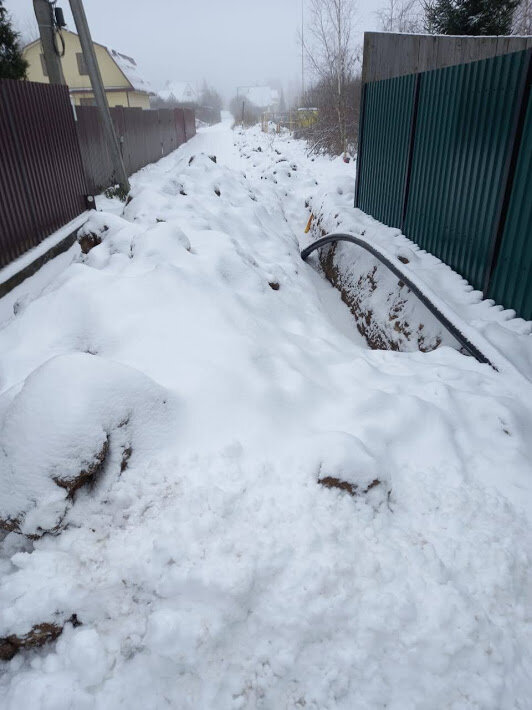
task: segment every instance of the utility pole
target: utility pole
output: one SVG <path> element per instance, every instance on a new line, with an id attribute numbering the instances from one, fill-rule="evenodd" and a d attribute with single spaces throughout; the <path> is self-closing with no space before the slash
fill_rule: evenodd
<path id="1" fill-rule="evenodd" d="M 45 64 L 50 84 L 65 84 L 60 58 L 57 52 L 54 38 L 53 13 L 53 9 L 48 0 L 33 0 L 34 10 L 39 29 Z"/>
<path id="2" fill-rule="evenodd" d="M 301 105 L 303 105 L 304 99 L 304 0 L 301 0 Z"/>
<path id="3" fill-rule="evenodd" d="M 96 57 L 92 40 L 83 5 L 81 0 L 70 0 L 71 9 L 78 33 L 85 63 L 89 76 L 96 103 L 99 109 L 110 152 L 114 175 L 116 181 L 127 194 L 130 190 L 129 181 L 125 170 L 121 152 L 111 117 L 104 87 Z"/>

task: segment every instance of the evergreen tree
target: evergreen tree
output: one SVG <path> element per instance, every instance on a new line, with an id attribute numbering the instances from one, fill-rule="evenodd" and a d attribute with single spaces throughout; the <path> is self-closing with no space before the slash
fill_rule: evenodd
<path id="1" fill-rule="evenodd" d="M 10 20 L 7 14 L 7 10 L 3 6 L 3 0 L 0 0 L 0 78 L 15 79 L 25 79 L 28 63 L 21 54 L 18 42 L 18 34 L 12 28 Z"/>
<path id="2" fill-rule="evenodd" d="M 456 35 L 507 35 L 511 33 L 513 14 L 520 0 L 429 0 L 425 5 L 425 23 L 427 31 L 437 34 Z"/>

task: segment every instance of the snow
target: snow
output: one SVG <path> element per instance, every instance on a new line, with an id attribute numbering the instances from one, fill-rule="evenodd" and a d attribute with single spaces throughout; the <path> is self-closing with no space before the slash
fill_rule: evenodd
<path id="1" fill-rule="evenodd" d="M 0 480 L 0 519 L 21 521 L 20 529 L 25 534 L 37 535 L 54 529 L 61 524 L 65 512 L 67 491 L 55 482 L 72 483 L 80 473 L 88 468 L 109 440 L 112 447 L 118 438 L 123 448 L 133 447 L 138 455 L 139 440 L 149 441 L 149 447 L 154 445 L 157 428 L 154 424 L 158 409 L 164 410 L 166 393 L 142 374 L 128 368 L 87 353 L 73 353 L 52 358 L 29 375 L 21 388 L 17 385 L 0 398 L 0 446 L 3 474 Z M 163 424 L 160 416 L 157 427 Z"/>
<path id="2" fill-rule="evenodd" d="M 0 284 L 4 284 L 13 276 L 31 264 L 61 242 L 67 237 L 77 231 L 86 220 L 88 215 L 88 212 L 83 212 L 54 233 L 50 235 L 38 245 L 30 249 L 11 263 L 0 269 Z"/>
<path id="3" fill-rule="evenodd" d="M 267 86 L 253 86 L 249 87 L 239 87 L 239 96 L 245 96 L 249 102 L 259 108 L 268 109 L 278 104 L 279 100 L 279 96 L 278 91 Z"/>
<path id="4" fill-rule="evenodd" d="M 408 266 L 421 277 L 427 260 L 410 242 L 351 207 L 355 168 L 338 160 L 307 157 L 304 144 L 284 134 L 231 130 L 228 116 L 221 124 L 205 129 L 175 152 L 131 177 L 133 198 L 127 207 L 103 197 L 87 228 L 102 235 L 102 243 L 26 294 L 23 307 L 6 319 L 0 332 L 0 396 L 4 443 L 11 462 L 14 447 L 45 493 L 49 489 L 45 473 L 59 460 L 75 469 L 109 433 L 112 452 L 100 479 L 91 490 L 80 490 L 64 515 L 62 533 L 32 541 L 10 532 L 0 544 L 0 636 L 27 632 L 35 623 L 79 617 L 81 627 L 68 624 L 56 642 L 0 663 L 0 707 L 10 710 L 21 708 L 290 708 L 335 709 L 476 708 L 503 710 L 529 706 L 532 673 L 531 602 L 531 399 L 529 382 L 517 370 L 498 372 L 443 345 L 431 353 L 370 351 L 337 293 L 299 253 L 308 214 L 305 201 L 344 229 L 363 224 L 383 250 L 409 249 L 417 255 Z M 469 302 L 462 283 L 452 304 L 469 324 L 474 317 L 485 337 L 492 307 Z M 491 319 L 513 343 L 526 336 L 526 325 L 496 316 Z M 440 296 L 458 277 L 438 264 L 431 285 Z M 317 483 L 327 476 L 350 482 L 361 492 L 355 496 Z M 134 448 L 126 470 L 120 471 L 120 451 L 127 442 Z M 35 480 L 14 483 L 3 502 Z M 131 413 L 128 432 L 118 425 Z"/>
<path id="5" fill-rule="evenodd" d="M 444 313 L 460 324 L 464 333 L 474 342 L 487 341 L 479 347 L 494 362 L 507 361 L 502 366 L 508 370 L 508 360 L 528 381 L 532 381 L 532 323 L 517 317 L 515 311 L 496 304 L 493 300 L 483 298 L 483 294 L 474 288 L 461 276 L 436 257 L 419 248 L 396 228 L 387 227 L 358 209 L 351 208 L 354 202 L 354 186 L 346 181 L 340 181 L 337 190 L 318 189 L 310 199 L 310 206 L 316 216 L 320 218 L 321 227 L 327 232 L 340 231 L 362 236 L 388 256 L 397 257 L 407 254 L 410 263 L 405 267 L 398 263 L 408 276 L 413 279 Z M 322 235 L 310 234 L 309 242 Z M 352 258 L 344 248 L 346 260 Z"/>
<path id="6" fill-rule="evenodd" d="M 114 60 L 124 74 L 135 90 L 152 94 L 154 93 L 152 88 L 149 82 L 142 78 L 135 60 L 128 56 L 120 53 L 113 49 L 110 50 L 112 59 Z"/>
<path id="7" fill-rule="evenodd" d="M 165 101 L 174 101 L 180 103 L 194 103 L 198 101 L 198 96 L 191 83 L 186 81 L 167 81 L 164 88 L 158 92 L 158 96 Z"/>

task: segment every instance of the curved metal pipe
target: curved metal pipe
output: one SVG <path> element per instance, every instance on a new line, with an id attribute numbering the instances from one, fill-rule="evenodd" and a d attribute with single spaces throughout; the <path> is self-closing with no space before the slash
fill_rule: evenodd
<path id="1" fill-rule="evenodd" d="M 483 353 L 472 343 L 461 332 L 429 299 L 416 284 L 411 281 L 400 269 L 378 250 L 364 240 L 351 234 L 341 233 L 332 233 L 319 239 L 301 251 L 301 258 L 305 261 L 312 252 L 328 244 L 340 241 L 347 241 L 353 243 L 369 252 L 382 263 L 416 295 L 423 304 L 457 341 L 464 350 L 474 357 L 481 363 L 490 365 L 493 369 L 498 370 Z"/>

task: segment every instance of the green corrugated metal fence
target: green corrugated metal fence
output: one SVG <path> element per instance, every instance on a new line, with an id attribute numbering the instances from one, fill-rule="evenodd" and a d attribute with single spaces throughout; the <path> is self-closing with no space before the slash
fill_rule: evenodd
<path id="1" fill-rule="evenodd" d="M 358 189 L 358 206 L 379 220 L 391 226 L 401 227 L 404 190 L 406 173 L 405 168 L 408 155 L 411 123 L 414 100 L 415 77 L 411 75 L 368 84 L 365 88 L 364 107 L 365 114 L 362 143 L 363 158 L 360 164 L 363 166 Z"/>
<path id="2" fill-rule="evenodd" d="M 491 273 L 491 279 L 487 294 L 526 318 L 532 318 L 532 300 L 527 282 L 532 262 L 532 146 L 531 107 L 523 121 L 530 90 L 531 51 L 527 50 L 480 61 L 372 83 L 365 85 L 356 197 L 356 205 L 384 223 L 401 228 L 408 237 L 450 265 L 478 289 L 485 289 Z"/>
<path id="3" fill-rule="evenodd" d="M 488 296 L 506 307 L 511 307 L 527 319 L 532 318 L 532 95 L 529 96 L 526 118 L 513 183 L 509 206 L 504 228 L 500 250 L 488 289 Z"/>

